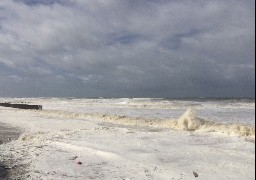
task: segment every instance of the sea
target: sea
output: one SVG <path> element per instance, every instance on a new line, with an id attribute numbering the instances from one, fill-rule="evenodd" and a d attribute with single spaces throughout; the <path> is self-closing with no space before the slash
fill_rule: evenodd
<path id="1" fill-rule="evenodd" d="M 48 98 L 42 97 L 40 98 L 1 98 L 0 102 L 22 103 L 42 105 L 44 109 L 40 112 L 50 116 L 66 118 L 95 119 L 108 122 L 126 125 L 145 126 L 160 128 L 168 128 L 183 131 L 216 132 L 231 135 L 254 137 L 255 135 L 255 99 L 245 98 L 241 99 L 233 98 L 182 98 L 178 99 L 166 98 L 86 98 Z"/>

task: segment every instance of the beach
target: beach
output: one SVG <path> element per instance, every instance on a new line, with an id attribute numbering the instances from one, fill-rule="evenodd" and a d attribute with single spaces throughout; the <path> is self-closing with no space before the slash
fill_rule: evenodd
<path id="1" fill-rule="evenodd" d="M 11 156 L 7 157 L 3 157 L 0 153 L 0 175 L 1 179 L 16 178 L 20 177 L 24 174 L 24 170 L 23 168 L 18 166 L 14 167 L 11 165 L 15 164 L 16 159 Z M 16 140 L 17 140 L 22 132 L 22 130 L 17 128 L 18 127 L 12 127 L 6 124 L 0 123 L 0 146 L 5 146 L 2 144 L 7 143 Z"/>
<path id="2" fill-rule="evenodd" d="M 0 144 L 7 143 L 13 140 L 17 140 L 20 135 L 22 132 L 23 131 L 19 129 L 14 127 L 11 127 L 6 124 L 4 124 L 0 123 Z"/>
<path id="3" fill-rule="evenodd" d="M 255 179 L 255 132 L 253 122 L 254 102 L 241 101 L 237 102 L 224 101 L 218 102 L 212 101 L 206 102 L 139 99 L 46 99 L 21 99 L 31 104 L 39 104 L 43 106 L 43 110 L 26 110 L 6 108 L 0 108 L 0 122 L 24 130 L 19 139 L 0 145 L 0 157 L 11 157 L 15 159 L 15 166 L 24 167 L 25 173 L 23 179 L 158 179 Z M 201 120 L 210 114 L 213 120 L 213 112 L 222 113 L 221 117 L 226 117 L 226 113 L 241 112 L 238 119 L 230 118 L 224 123 L 217 117 L 215 123 Z M 193 117 L 187 107 L 193 107 L 198 109 L 201 118 Z M 240 117 L 247 117 L 248 123 L 238 124 L 240 118 L 242 123 L 245 119 Z M 229 125 L 230 119 L 234 119 L 234 125 Z M 19 99 L 7 99 L 14 101 L 22 101 Z M 232 126 L 239 127 L 239 131 Z M 167 117 L 173 120 L 165 120 Z M 175 127 L 173 122 L 177 122 Z"/>
<path id="4" fill-rule="evenodd" d="M 194 180 L 251 180 L 255 178 L 255 28 L 255 0 L 243 1 L 233 1 L 213 0 L 209 1 L 149 0 L 0 0 L 0 180 Z"/>

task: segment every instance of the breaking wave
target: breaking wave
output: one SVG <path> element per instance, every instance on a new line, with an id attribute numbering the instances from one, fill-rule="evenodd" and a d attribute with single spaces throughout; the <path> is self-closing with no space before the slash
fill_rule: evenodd
<path id="1" fill-rule="evenodd" d="M 255 139 L 255 127 L 249 125 L 241 124 L 228 124 L 217 122 L 210 121 L 197 117 L 195 112 L 193 109 L 189 108 L 182 116 L 177 119 L 165 119 L 167 120 L 154 119 L 136 118 L 132 117 L 115 115 L 109 115 L 97 113 L 77 113 L 64 111 L 52 110 L 44 110 L 38 113 L 49 116 L 53 117 L 73 119 L 83 119 L 98 120 L 118 124 L 128 125 L 135 126 L 146 126 L 158 128 L 170 128 L 176 130 L 183 131 L 187 131 L 194 132 L 192 131 L 201 132 L 215 132 L 233 136 L 247 137 Z"/>
<path id="2" fill-rule="evenodd" d="M 233 135 L 238 136 L 255 138 L 255 127 L 250 126 L 242 124 L 226 124 L 218 122 L 208 121 L 200 118 L 196 116 L 195 111 L 192 109 L 188 109 L 181 117 L 176 120 L 171 121 L 167 122 L 171 128 L 179 130 L 191 131 L 208 132 L 217 132 L 229 135 Z"/>

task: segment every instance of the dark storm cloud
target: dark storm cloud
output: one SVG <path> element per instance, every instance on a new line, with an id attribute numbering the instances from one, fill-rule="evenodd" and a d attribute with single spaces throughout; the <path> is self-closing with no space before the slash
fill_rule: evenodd
<path id="1" fill-rule="evenodd" d="M 57 0 L 14 0 L 15 2 L 20 3 L 25 3 L 25 4 L 30 6 L 41 5 L 52 5 L 56 3 L 60 3 L 65 1 Z"/>
<path id="2" fill-rule="evenodd" d="M 69 0 L 65 1 L 57 0 L 26 0 L 18 1 L 2 0 L 0 4 L 0 96 L 73 96 L 80 97 L 103 96 L 124 96 L 128 97 L 137 96 L 171 97 L 188 96 L 213 96 L 217 97 L 232 96 L 254 96 L 255 84 L 255 23 L 255 1 L 188 1 L 144 0 L 140 1 L 130 0 L 125 1 L 115 0 Z"/>

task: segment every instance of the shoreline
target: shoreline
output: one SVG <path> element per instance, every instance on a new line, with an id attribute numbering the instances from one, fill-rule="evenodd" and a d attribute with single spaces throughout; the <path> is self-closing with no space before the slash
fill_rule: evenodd
<path id="1" fill-rule="evenodd" d="M 22 168 L 16 167 L 14 169 L 9 167 L 16 161 L 11 157 L 2 157 L 0 153 L 0 178 L 3 179 L 11 179 L 13 175 L 15 176 L 19 176 L 21 175 L 23 171 Z M 0 146 L 4 145 L 5 144 L 18 139 L 22 133 L 22 130 L 16 127 L 13 127 L 7 124 L 1 123 L 0 124 Z"/>
<path id="2" fill-rule="evenodd" d="M 219 132 L 170 130 L 166 129 L 153 129 L 154 121 L 146 121 L 148 117 L 155 119 L 167 116 L 176 117 L 194 103 L 187 103 L 172 111 L 153 108 L 149 110 L 139 109 L 133 109 L 133 105 L 110 106 L 116 102 L 103 102 L 100 107 L 98 102 L 70 102 L 55 100 L 44 101 L 34 102 L 45 106 L 45 110 L 41 111 L 13 110 L 5 109 L 1 111 L 0 126 L 4 130 L 11 126 L 16 129 L 9 130 L 9 134 L 13 135 L 15 131 L 21 130 L 25 132 L 16 140 L 0 145 L 0 159 L 3 163 L 2 172 L 6 174 L 0 179 L 4 180 L 17 179 L 61 179 L 65 180 L 78 179 L 169 179 L 192 179 L 197 177 L 201 179 L 255 179 L 255 143 L 248 142 L 243 138 L 224 135 Z M 212 117 L 217 118 L 226 113 L 230 118 L 238 116 L 238 120 L 247 117 L 251 118 L 255 116 L 251 105 L 237 104 L 230 106 L 229 102 L 224 108 L 222 103 L 200 104 L 202 111 Z M 191 119 L 198 123 L 203 122 L 188 113 L 188 116 L 183 115 L 178 125 L 188 124 Z M 130 121 L 142 123 L 141 118 L 146 126 L 134 126 L 128 125 Z M 83 116 L 83 113 L 94 113 L 94 116 Z M 212 113 L 212 109 L 220 105 L 220 109 Z M 9 141 L 6 130 L 4 133 L 5 141 Z"/>

